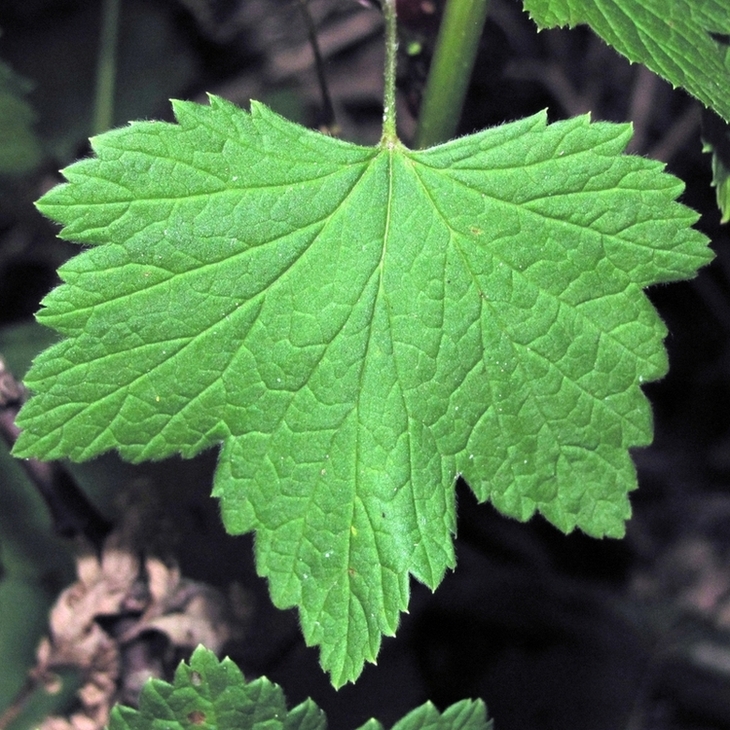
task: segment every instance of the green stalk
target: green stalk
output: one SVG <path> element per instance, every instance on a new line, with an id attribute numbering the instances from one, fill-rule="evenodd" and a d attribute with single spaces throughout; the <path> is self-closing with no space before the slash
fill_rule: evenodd
<path id="1" fill-rule="evenodd" d="M 415 148 L 422 149 L 446 141 L 455 135 L 472 72 L 489 5 L 489 0 L 447 0 L 437 39 L 436 47 L 429 71 L 426 88 L 421 107 L 415 141 Z"/>
<path id="2" fill-rule="evenodd" d="M 396 10 L 396 0 L 383 0 L 382 6 L 385 19 L 385 57 L 383 128 L 381 145 L 386 146 L 395 144 L 398 140 L 396 126 L 396 82 L 397 50 L 398 46 L 397 37 Z"/>
<path id="3" fill-rule="evenodd" d="M 92 130 L 93 134 L 98 134 L 110 129 L 113 125 L 117 41 L 121 0 L 103 0 L 99 51 L 98 55 L 95 100 Z"/>

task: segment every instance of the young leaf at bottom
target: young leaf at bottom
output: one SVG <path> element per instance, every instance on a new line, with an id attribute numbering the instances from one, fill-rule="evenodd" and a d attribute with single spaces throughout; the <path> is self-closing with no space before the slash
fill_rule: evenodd
<path id="1" fill-rule="evenodd" d="M 689 277 L 712 257 L 703 236 L 690 228 L 697 216 L 674 201 L 683 187 L 654 161 L 621 155 L 630 135 L 629 126 L 589 122 L 587 116 L 547 126 L 544 113 L 416 153 L 394 142 L 364 148 L 308 131 L 253 103 L 250 114 L 214 97 L 209 107 L 176 101 L 177 124 L 144 122 L 95 138 L 95 156 L 66 169 L 67 183 L 45 195 L 38 207 L 63 225 L 62 237 L 92 246 L 59 270 L 64 283 L 46 298 L 38 319 L 65 337 L 37 359 L 25 380 L 35 394 L 22 410 L 16 455 L 83 460 L 115 448 L 128 460 L 158 459 L 180 451 L 185 457 L 222 443 L 214 489 L 230 533 L 256 530 L 257 565 L 279 607 L 298 606 L 305 639 L 321 647 L 321 661 L 337 685 L 356 678 L 407 607 L 409 573 L 434 589 L 453 562 L 454 482 L 462 474 L 479 498 L 524 521 L 537 510 L 565 532 L 578 527 L 592 535 L 622 535 L 636 478 L 628 449 L 651 442 L 651 413 L 640 384 L 665 374 L 664 326 L 641 290 L 649 284 Z"/>
<path id="2" fill-rule="evenodd" d="M 237 666 L 228 657 L 220 662 L 211 651 L 198 646 L 187 665 L 184 661 L 179 665 L 172 684 L 156 679 L 149 680 L 142 689 L 139 710 L 117 705 L 112 712 L 108 730 L 326 730 L 327 725 L 325 715 L 310 698 L 289 711 L 280 687 L 263 677 L 247 683 Z M 486 709 L 482 701 L 463 700 L 451 706 L 442 714 L 429 702 L 411 712 L 394 726 L 392 730 L 491 730 L 493 724 L 487 720 Z M 372 719 L 360 730 L 382 730 L 382 724 Z"/>

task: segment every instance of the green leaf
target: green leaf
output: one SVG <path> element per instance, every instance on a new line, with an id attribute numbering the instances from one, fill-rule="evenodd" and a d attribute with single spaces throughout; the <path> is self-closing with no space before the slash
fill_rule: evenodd
<path id="1" fill-rule="evenodd" d="M 680 86 L 730 121 L 730 47 L 726 41 L 730 30 L 730 15 L 727 0 L 589 0 L 524 0 L 524 7 L 541 28 L 587 24 L 604 40 L 632 62 L 640 62 L 675 86 Z"/>
<path id="2" fill-rule="evenodd" d="M 25 379 L 35 394 L 22 410 L 16 455 L 83 460 L 114 448 L 131 461 L 185 455 L 222 443 L 214 489 L 230 533 L 256 530 L 257 565 L 279 607 L 298 606 L 305 639 L 322 647 L 321 662 L 338 685 L 357 677 L 365 661 L 375 661 L 383 634 L 393 634 L 409 597 L 409 573 L 434 589 L 453 562 L 454 482 L 462 474 L 479 498 L 524 521 L 538 510 L 563 531 L 578 527 L 593 535 L 622 536 L 636 479 L 628 448 L 651 442 L 651 413 L 639 386 L 665 374 L 664 327 L 641 288 L 691 275 L 711 258 L 704 236 L 689 228 L 697 215 L 673 201 L 683 187 L 654 161 L 621 155 L 630 135 L 629 125 L 591 124 L 586 116 L 548 126 L 542 114 L 416 153 L 394 143 L 362 148 L 303 129 L 255 103 L 250 114 L 214 97 L 209 107 L 176 101 L 177 124 L 143 122 L 95 138 L 96 158 L 74 164 L 65 171 L 68 181 L 40 200 L 41 211 L 64 224 L 63 237 L 93 246 L 60 269 L 64 284 L 46 297 L 39 319 L 66 337 L 39 357 Z"/>
<path id="3" fill-rule="evenodd" d="M 326 717 L 310 698 L 288 712 L 281 688 L 264 677 L 247 683 L 237 666 L 228 658 L 219 662 L 213 653 L 202 647 L 197 647 L 188 664 L 182 662 L 176 671 L 173 684 L 155 679 L 149 680 L 142 689 L 139 710 L 117 704 L 112 711 L 108 730 L 326 730 Z M 414 710 L 396 724 L 392 730 L 490 730 L 493 724 L 487 720 L 484 702 L 465 700 L 450 707 L 441 715 L 430 702 Z M 382 730 L 382 724 L 371 719 L 361 730 Z"/>

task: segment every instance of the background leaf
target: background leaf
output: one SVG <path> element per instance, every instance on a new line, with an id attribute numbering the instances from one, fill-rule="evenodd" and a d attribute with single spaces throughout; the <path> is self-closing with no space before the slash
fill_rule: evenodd
<path id="1" fill-rule="evenodd" d="M 727 223 L 730 219 L 730 126 L 711 112 L 705 110 L 702 115 L 702 131 L 703 151 L 712 154 L 712 184 L 716 189 L 716 198 L 718 207 L 721 213 L 721 223 Z"/>
<path id="2" fill-rule="evenodd" d="M 67 544 L 54 534 L 44 502 L 16 461 L 10 457 L 4 442 L 0 449 L 0 547 L 0 644 L 0 654 L 3 658 L 4 671 L 0 673 L 0 712 L 4 711 L 15 699 L 25 682 L 28 671 L 33 667 L 37 645 L 47 628 L 48 614 L 56 593 L 73 575 L 73 561 Z M 27 369 L 33 356 L 57 339 L 51 331 L 34 324 L 0 330 L 0 353 L 10 372 L 22 372 Z M 9 726 L 12 730 L 37 725 L 47 714 L 64 710 L 72 701 L 77 685 L 75 677 L 67 675 L 59 679 L 60 693 L 50 694 L 41 688 L 37 689 L 20 714 Z"/>
<path id="3" fill-rule="evenodd" d="M 525 8 L 540 27 L 573 26 L 586 23 L 604 40 L 632 62 L 640 62 L 676 86 L 680 86 L 730 121 L 730 48 L 727 41 L 730 34 L 730 14 L 725 0 L 606 0 L 599 2 L 588 0 L 524 0 Z"/>
<path id="4" fill-rule="evenodd" d="M 250 115 L 215 97 L 209 107 L 176 102 L 178 124 L 138 123 L 94 139 L 96 157 L 66 169 L 67 183 L 42 198 L 40 209 L 65 225 L 62 236 L 93 246 L 59 270 L 65 284 L 47 296 L 39 319 L 67 337 L 38 358 L 25 381 L 36 393 L 21 413 L 17 455 L 87 459 L 114 447 L 132 461 L 195 452 L 223 442 L 213 493 L 221 498 L 226 528 L 233 533 L 257 530 L 257 570 L 269 579 L 273 600 L 279 607 L 299 606 L 305 640 L 322 646 L 321 660 L 337 685 L 357 677 L 365 660 L 375 660 L 382 634 L 393 634 L 408 600 L 409 573 L 434 589 L 453 562 L 454 482 L 462 474 L 479 498 L 524 521 L 538 510 L 562 530 L 619 536 L 630 510 L 626 495 L 637 483 L 627 448 L 650 443 L 651 413 L 639 385 L 665 374 L 664 327 L 641 290 L 651 283 L 688 277 L 711 257 L 703 236 L 689 228 L 697 216 L 673 201 L 683 187 L 654 161 L 622 155 L 630 128 L 579 118 L 547 126 L 544 113 L 418 153 L 397 145 L 363 148 L 308 131 L 255 104 Z"/>

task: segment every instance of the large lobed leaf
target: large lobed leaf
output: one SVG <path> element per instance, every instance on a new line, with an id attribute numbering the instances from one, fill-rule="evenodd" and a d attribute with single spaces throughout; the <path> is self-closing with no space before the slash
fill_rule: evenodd
<path id="1" fill-rule="evenodd" d="M 524 6 L 538 25 L 544 28 L 587 24 L 603 39 L 631 61 L 642 63 L 675 86 L 680 86 L 730 121 L 730 46 L 727 39 L 730 34 L 730 7 L 727 0 L 524 0 Z"/>
<path id="2" fill-rule="evenodd" d="M 156 679 L 149 680 L 142 688 L 139 710 L 117 705 L 111 713 L 109 730 L 327 730 L 325 715 L 310 698 L 291 710 L 287 709 L 284 695 L 280 687 L 263 677 L 247 683 L 237 666 L 229 658 L 219 661 L 212 652 L 198 646 L 188 663 L 180 662 L 172 684 Z M 492 722 L 488 720 L 483 701 L 462 700 L 440 713 L 430 702 L 422 705 L 397 722 L 392 730 L 491 730 Z M 383 730 L 382 724 L 373 718 L 359 730 Z"/>
<path id="3" fill-rule="evenodd" d="M 321 661 L 337 685 L 357 677 L 365 660 L 375 661 L 382 634 L 393 634 L 409 596 L 409 573 L 433 588 L 453 563 L 454 481 L 462 474 L 479 498 L 524 521 L 538 510 L 562 530 L 620 536 L 630 511 L 627 494 L 637 483 L 628 448 L 651 442 L 651 413 L 639 386 L 665 373 L 664 326 L 641 290 L 651 283 L 688 277 L 711 258 L 704 236 L 689 228 L 697 216 L 673 201 L 683 188 L 655 162 L 621 154 L 630 134 L 629 126 L 590 122 L 587 116 L 547 126 L 544 113 L 417 153 L 392 142 L 363 148 L 308 131 L 254 103 L 250 114 L 214 97 L 209 107 L 176 101 L 177 124 L 143 122 L 95 138 L 96 157 L 67 168 L 67 182 L 42 198 L 40 210 L 65 225 L 61 236 L 93 246 L 60 269 L 64 283 L 47 297 L 38 318 L 65 338 L 38 358 L 25 380 L 35 394 L 21 412 L 17 455 L 84 460 L 116 447 L 128 460 L 158 459 L 180 451 L 185 457 L 222 443 L 215 485 L 229 532 L 256 531 L 257 564 L 278 607 L 299 606 L 305 640 L 322 646 Z"/>

